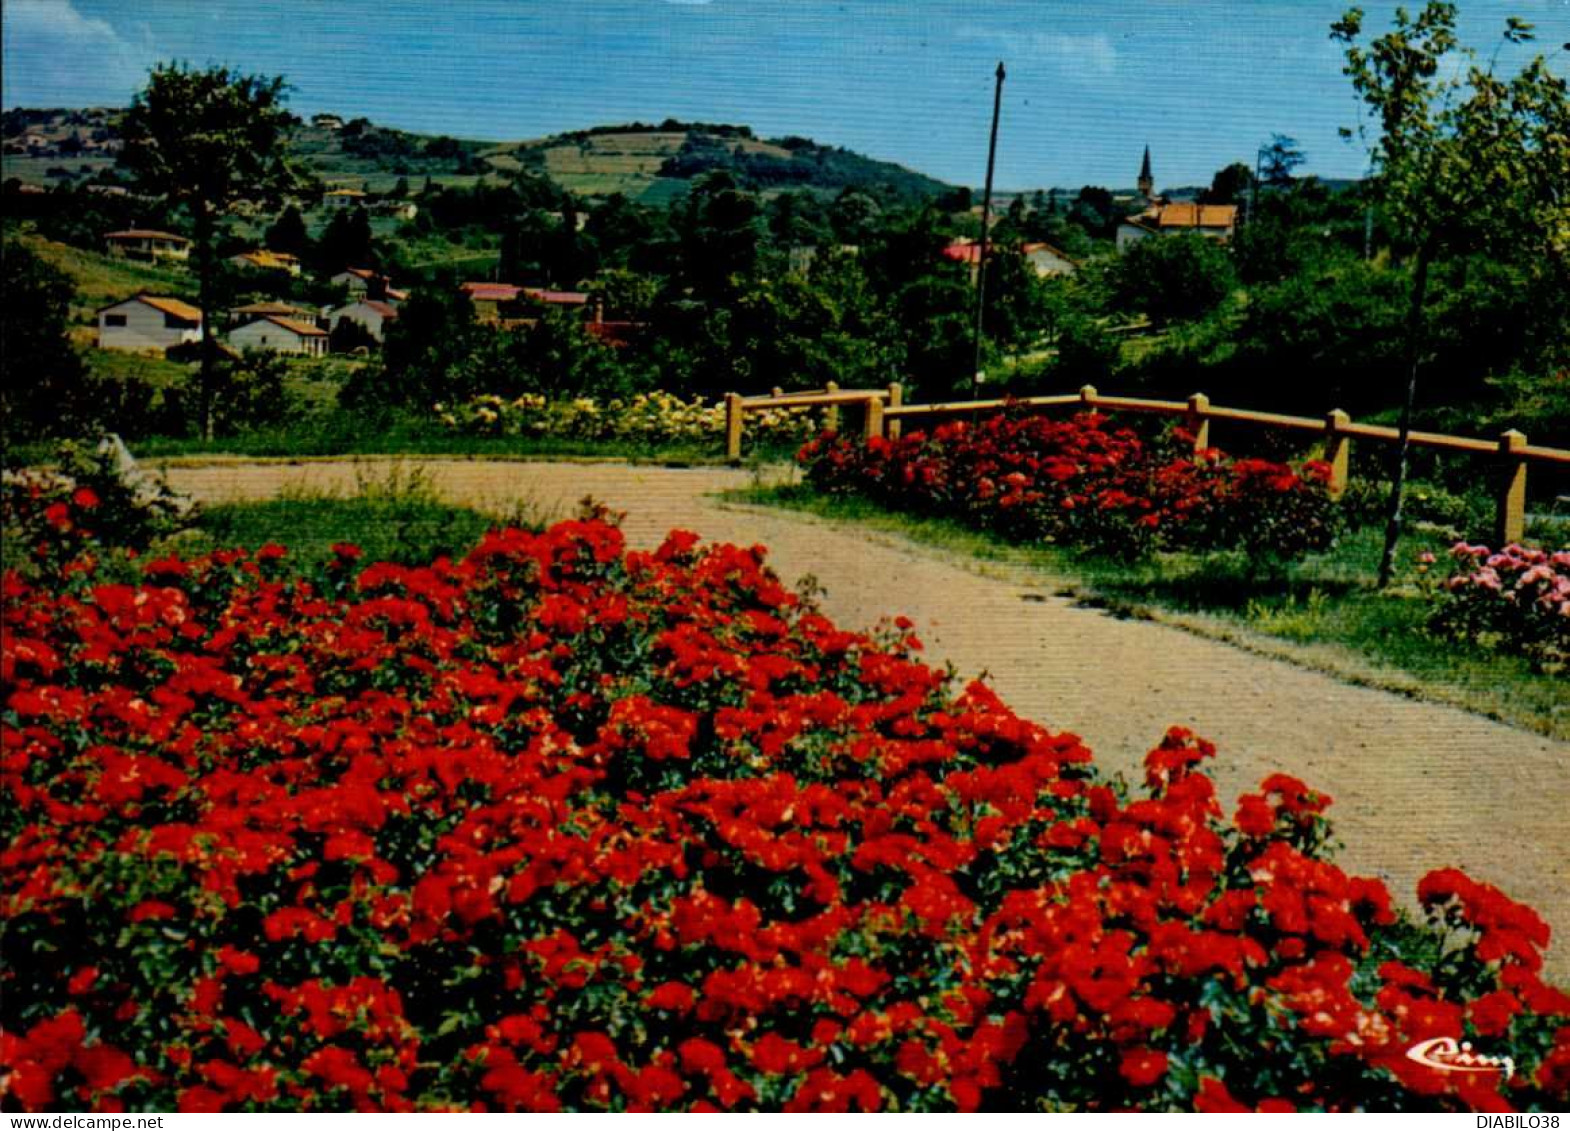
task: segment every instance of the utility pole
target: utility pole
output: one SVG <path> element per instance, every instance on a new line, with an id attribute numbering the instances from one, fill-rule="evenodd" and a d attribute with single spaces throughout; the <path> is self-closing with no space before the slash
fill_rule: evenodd
<path id="1" fill-rule="evenodd" d="M 1256 218 L 1259 198 L 1259 187 L 1264 151 L 1264 147 L 1259 147 L 1256 151 L 1256 164 L 1251 189 L 1250 203 L 1247 220 L 1248 224 L 1252 225 Z"/>
<path id="2" fill-rule="evenodd" d="M 989 246 L 991 200 L 1001 100 L 1001 91 L 1006 74 L 1004 64 L 1000 60 L 995 73 L 995 93 L 983 203 L 982 228 L 977 267 L 975 316 L 974 323 L 974 361 L 971 379 L 972 397 L 977 393 L 981 368 L 986 265 Z"/>

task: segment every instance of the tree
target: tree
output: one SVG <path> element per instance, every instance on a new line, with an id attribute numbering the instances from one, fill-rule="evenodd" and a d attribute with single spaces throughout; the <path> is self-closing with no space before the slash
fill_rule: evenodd
<path id="1" fill-rule="evenodd" d="M 753 276 L 758 265 L 762 230 L 761 209 L 755 196 L 741 190 L 728 172 L 709 174 L 693 188 L 677 211 L 675 223 L 680 241 L 681 277 L 697 299 L 717 302 L 733 295 Z"/>
<path id="2" fill-rule="evenodd" d="M 1202 193 L 1200 199 L 1201 203 L 1224 205 L 1238 203 L 1253 184 L 1254 178 L 1253 172 L 1243 162 L 1234 162 L 1215 173 L 1210 187 Z"/>
<path id="3" fill-rule="evenodd" d="M 212 333 L 216 243 L 230 215 L 243 206 L 273 210 L 288 196 L 306 190 L 308 182 L 288 161 L 286 133 L 298 120 L 283 108 L 286 87 L 282 78 L 236 74 L 224 66 L 198 70 L 176 63 L 155 66 L 144 89 L 135 95 L 121 125 L 120 164 L 131 173 L 137 190 L 184 209 L 190 215 L 199 284 L 198 306 L 204 311 L 199 406 L 204 437 L 212 437 L 216 348 Z"/>
<path id="4" fill-rule="evenodd" d="M 1306 162 L 1306 157 L 1295 138 L 1280 134 L 1272 134 L 1270 143 L 1263 148 L 1261 155 L 1260 180 L 1263 184 L 1275 187 L 1285 187 L 1292 184 L 1295 170 Z"/>
<path id="5" fill-rule="evenodd" d="M 1563 193 L 1570 180 L 1570 102 L 1565 81 L 1551 74 L 1540 55 L 1507 81 L 1476 65 L 1474 52 L 1460 47 L 1455 32 L 1457 6 L 1447 0 L 1430 0 L 1415 18 L 1398 8 L 1392 30 L 1363 45 L 1361 9 L 1351 9 L 1332 26 L 1332 38 L 1344 45 L 1347 74 L 1378 128 L 1371 149 L 1374 194 L 1412 261 L 1404 331 L 1404 368 L 1407 378 L 1379 577 L 1382 588 L 1391 580 L 1402 518 L 1402 498 L 1413 410 L 1424 353 L 1425 313 L 1431 267 L 1440 253 L 1480 250 L 1500 260 L 1513 259 L 1528 264 L 1530 270 L 1553 272 L 1562 286 L 1570 233 Z M 1513 17 L 1506 22 L 1504 42 L 1521 43 L 1532 39 L 1531 26 Z M 1457 58 L 1469 63 L 1463 73 L 1451 64 Z"/>
<path id="6" fill-rule="evenodd" d="M 364 208 L 357 205 L 352 208 L 339 210 L 332 216 L 317 243 L 316 259 L 323 272 L 334 274 L 350 267 L 375 268 L 380 265 L 369 217 Z"/>
<path id="7" fill-rule="evenodd" d="M 312 243 L 304 219 L 298 206 L 291 202 L 265 232 L 265 243 L 269 249 L 294 255 L 302 259 L 311 256 Z"/>
<path id="8" fill-rule="evenodd" d="M 1117 261 L 1113 280 L 1116 296 L 1121 305 L 1145 312 L 1158 321 L 1197 317 L 1217 307 L 1234 289 L 1237 280 L 1228 253 L 1214 241 L 1193 233 L 1174 236 L 1155 237 L 1137 242 Z"/>
<path id="9" fill-rule="evenodd" d="M 378 349 L 379 343 L 363 323 L 351 319 L 346 316 L 340 316 L 330 330 L 329 345 L 331 352 L 335 354 L 350 354 L 361 348 L 368 353 Z"/>
<path id="10" fill-rule="evenodd" d="M 74 287 L 70 279 L 19 242 L 7 242 L 3 254 L 3 292 L 0 296 L 0 340 L 4 341 L 6 370 L 12 377 L 0 386 L 0 418 L 8 438 L 66 433 L 90 407 L 86 392 L 87 376 L 81 359 L 70 344 L 68 322 Z"/>

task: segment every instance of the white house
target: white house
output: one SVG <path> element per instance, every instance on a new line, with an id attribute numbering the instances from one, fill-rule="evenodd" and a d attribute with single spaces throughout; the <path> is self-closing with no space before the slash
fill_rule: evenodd
<path id="1" fill-rule="evenodd" d="M 385 324 L 397 318 L 397 309 L 384 301 L 364 299 L 340 307 L 329 312 L 327 318 L 330 327 L 336 327 L 341 319 L 345 318 L 364 327 L 378 343 L 383 341 Z"/>
<path id="2" fill-rule="evenodd" d="M 403 298 L 403 293 L 392 289 L 389 277 L 367 268 L 351 267 L 329 278 L 332 285 L 345 287 L 351 296 L 358 296 L 378 289 L 387 297 Z"/>
<path id="3" fill-rule="evenodd" d="M 1078 263 L 1048 243 L 1041 242 L 1031 242 L 1020 245 L 1020 251 L 1038 277 L 1074 274 L 1078 269 Z M 968 264 L 973 276 L 980 257 L 980 241 L 965 239 L 956 239 L 941 251 L 943 256 L 952 261 Z M 991 245 L 989 253 L 1001 253 L 1007 250 L 1006 246 Z"/>
<path id="4" fill-rule="evenodd" d="M 249 323 L 260 317 L 274 315 L 311 324 L 316 319 L 316 311 L 293 304 L 273 300 L 256 302 L 233 308 L 229 312 L 229 323 L 232 327 Z"/>
<path id="5" fill-rule="evenodd" d="M 98 348 L 138 352 L 159 351 L 183 343 L 200 341 L 203 313 L 196 307 L 175 298 L 139 294 L 97 311 Z"/>
<path id="6" fill-rule="evenodd" d="M 179 235 L 162 231 L 145 229 L 131 229 L 107 233 L 105 237 L 109 253 L 116 256 L 152 260 L 163 259 L 188 260 L 190 252 L 190 241 Z"/>
<path id="7" fill-rule="evenodd" d="M 257 349 L 283 353 L 292 353 L 315 357 L 327 355 L 328 349 L 328 333 L 314 324 L 278 315 L 266 315 L 256 320 L 230 331 L 227 337 L 230 344 L 238 349 Z"/>
<path id="8" fill-rule="evenodd" d="M 1021 250 L 1038 277 L 1063 276 L 1076 274 L 1079 264 L 1067 255 L 1051 245 L 1043 242 L 1031 242 L 1023 245 Z"/>

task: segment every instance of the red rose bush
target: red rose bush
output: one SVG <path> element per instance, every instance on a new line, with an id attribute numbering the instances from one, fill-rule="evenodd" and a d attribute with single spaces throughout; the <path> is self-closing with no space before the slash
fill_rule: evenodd
<path id="1" fill-rule="evenodd" d="M 1424 881 L 1427 926 L 1398 916 L 1380 882 L 1347 875 L 1325 855 L 1327 797 L 1281 774 L 1227 812 L 1201 767 L 1212 747 L 1176 729 L 1150 753 L 1140 788 L 1099 778 L 1081 741 L 1018 718 L 981 684 L 962 688 L 916 659 L 907 624 L 868 634 L 840 630 L 764 568 L 762 550 L 703 545 L 679 532 L 653 552 L 630 552 L 613 524 L 588 520 L 491 534 L 467 558 L 414 568 L 361 561 L 353 546 L 304 575 L 278 547 L 36 577 L 4 576 L 4 733 L 0 1086 L 6 1110 L 1103 1109 L 1523 1109 L 1563 1104 L 1570 1093 L 1570 998 L 1540 978 L 1548 929 L 1533 911 L 1454 871 Z M 1409 1058 L 1413 1045 L 1446 1037 L 1513 1060 L 1509 1071 L 1454 1072 Z"/>
<path id="2" fill-rule="evenodd" d="M 1328 491 L 1329 466 L 1311 461 L 1300 470 L 1268 460 L 1232 458 L 1213 448 L 1196 455 L 1180 436 L 1150 444 L 1098 414 L 1082 414 L 1066 421 L 1006 412 L 975 423 L 959 420 L 897 438 L 860 440 L 825 432 L 797 454 L 811 485 L 828 494 L 861 494 L 893 509 L 954 518 L 1018 541 L 1046 541 L 1125 556 L 1168 550 L 1240 549 L 1287 558 L 1328 547 L 1336 531 L 1336 512 Z"/>

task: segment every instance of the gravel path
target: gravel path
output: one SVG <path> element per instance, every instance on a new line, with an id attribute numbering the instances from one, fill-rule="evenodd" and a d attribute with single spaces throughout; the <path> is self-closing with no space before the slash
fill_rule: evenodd
<path id="1" fill-rule="evenodd" d="M 788 582 L 812 573 L 825 589 L 824 611 L 849 628 L 904 613 L 915 621 L 931 662 L 952 664 L 964 678 L 987 672 L 1001 697 L 1022 715 L 1082 736 L 1104 769 L 1138 779 L 1144 754 L 1172 724 L 1187 725 L 1219 747 L 1212 771 L 1227 805 L 1274 770 L 1295 774 L 1335 798 L 1331 813 L 1349 870 L 1385 877 L 1398 897 L 1410 902 L 1417 880 L 1432 867 L 1458 866 L 1538 908 L 1555 928 L 1548 969 L 1561 982 L 1570 981 L 1570 746 L 1461 711 L 1355 686 L 1165 625 L 1122 619 L 1076 605 L 1034 585 L 1028 576 L 999 575 L 898 538 L 796 514 L 723 504 L 707 495 L 751 481 L 746 471 L 589 464 L 423 460 L 439 491 L 454 500 L 507 514 L 520 502 L 547 518 L 568 515 L 586 494 L 627 513 L 624 529 L 633 545 L 653 546 L 673 527 L 692 529 L 708 540 L 767 545 L 773 566 Z M 288 487 L 352 488 L 361 469 L 350 463 L 231 464 L 171 469 L 170 484 L 206 502 L 262 498 Z"/>

